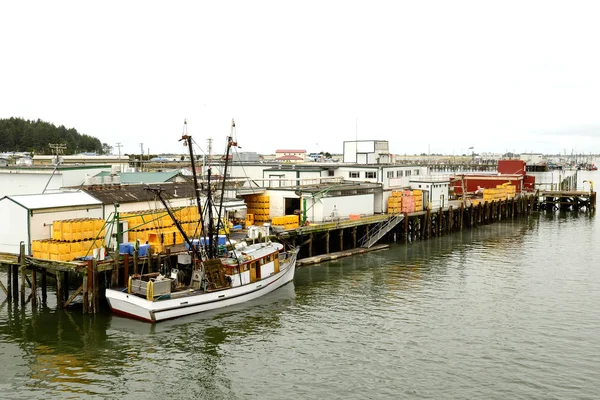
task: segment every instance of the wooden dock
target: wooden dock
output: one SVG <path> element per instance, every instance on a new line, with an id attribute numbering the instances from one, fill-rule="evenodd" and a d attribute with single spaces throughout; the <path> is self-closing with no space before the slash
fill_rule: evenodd
<path id="1" fill-rule="evenodd" d="M 363 217 L 357 220 L 339 219 L 316 225 L 307 226 L 287 231 L 270 239 L 289 243 L 294 246 L 301 246 L 298 258 L 298 266 L 312 265 L 320 262 L 386 248 L 385 242 L 401 242 L 408 243 L 419 240 L 425 240 L 505 220 L 526 217 L 535 212 L 553 212 L 557 210 L 570 210 L 595 212 L 596 193 L 571 191 L 541 191 L 543 192 L 521 194 L 512 199 L 474 204 L 452 202 L 450 206 L 434 210 L 429 209 L 408 214 L 382 237 L 378 245 L 368 248 L 359 247 L 363 238 L 394 216 L 385 214 Z M 104 287 L 125 287 L 130 274 L 153 272 L 167 273 L 171 266 L 177 266 L 177 255 L 186 250 L 182 247 L 168 248 L 166 252 L 145 257 L 114 254 L 105 261 L 92 260 L 76 262 L 62 262 L 37 259 L 24 254 L 25 245 L 21 244 L 21 254 L 0 253 L 0 267 L 8 267 L 7 285 L 0 281 L 0 289 L 8 296 L 4 301 L 19 303 L 24 306 L 30 303 L 37 308 L 39 293 L 44 305 L 47 298 L 48 275 L 56 289 L 57 308 L 66 308 L 80 296 L 84 313 L 92 314 L 99 311 Z"/>

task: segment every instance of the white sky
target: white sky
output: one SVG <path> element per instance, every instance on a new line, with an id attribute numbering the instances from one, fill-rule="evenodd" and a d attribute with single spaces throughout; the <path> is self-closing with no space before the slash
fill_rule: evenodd
<path id="1" fill-rule="evenodd" d="M 122 143 L 122 153 L 140 152 L 140 142 L 152 153 L 183 152 L 179 140 L 184 119 L 188 118 L 188 131 L 204 150 L 208 136 L 214 138 L 214 153 L 222 151 L 234 117 L 241 150 L 272 154 L 276 149 L 293 148 L 341 153 L 344 140 L 365 139 L 389 140 L 392 154 L 438 153 L 461 154 L 471 147 L 478 152 L 600 153 L 600 22 L 600 2 L 562 1 L 293 1 L 127 1 L 4 1 L 0 3 L 2 56 L 0 63 L 0 118 L 16 117 L 40 119 L 96 137 L 110 145 Z"/>

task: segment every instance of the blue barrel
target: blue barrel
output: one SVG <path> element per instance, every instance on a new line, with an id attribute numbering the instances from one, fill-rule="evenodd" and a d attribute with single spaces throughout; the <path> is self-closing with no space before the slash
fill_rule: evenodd
<path id="1" fill-rule="evenodd" d="M 131 254 L 132 244 L 130 243 L 122 243 L 120 244 L 119 245 L 119 253 L 122 254 Z"/>
<path id="2" fill-rule="evenodd" d="M 141 244 L 138 250 L 138 256 L 143 257 L 149 256 L 148 255 L 150 251 L 150 244 Z"/>

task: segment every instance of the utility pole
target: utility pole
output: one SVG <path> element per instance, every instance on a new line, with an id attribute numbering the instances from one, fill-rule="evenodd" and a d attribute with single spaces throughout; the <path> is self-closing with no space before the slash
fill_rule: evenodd
<path id="1" fill-rule="evenodd" d="M 67 147 L 65 143 L 59 144 L 55 144 L 49 143 L 49 146 L 52 151 L 53 155 L 55 155 L 55 164 L 59 164 L 60 160 L 60 156 L 64 155 L 64 151 Z"/>
<path id="2" fill-rule="evenodd" d="M 207 163 L 210 167 L 212 155 L 212 138 L 209 138 L 207 139 L 208 143 L 208 153 L 207 155 L 208 161 Z"/>
<path id="3" fill-rule="evenodd" d="M 118 153 L 119 159 L 120 161 L 121 154 L 121 150 L 122 144 L 119 142 L 117 142 L 115 146 L 116 147 L 118 148 Z"/>
<path id="4" fill-rule="evenodd" d="M 143 145 L 143 143 L 140 143 L 140 147 L 141 151 L 140 156 L 140 171 L 143 171 L 143 164 L 142 164 L 144 152 Z"/>
<path id="5" fill-rule="evenodd" d="M 57 170 L 61 162 L 61 158 L 60 156 L 64 154 L 64 150 L 67 148 L 66 144 L 50 144 L 49 142 L 49 146 L 52 150 L 52 151 L 56 158 L 55 167 L 53 171 L 42 192 L 42 195 L 46 190 L 50 182 Z"/>

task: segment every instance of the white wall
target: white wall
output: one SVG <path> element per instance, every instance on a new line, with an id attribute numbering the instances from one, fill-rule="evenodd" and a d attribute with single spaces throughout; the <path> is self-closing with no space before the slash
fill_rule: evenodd
<path id="1" fill-rule="evenodd" d="M 312 222 L 322 222 L 332 220 L 332 214 L 336 215 L 340 218 L 348 218 L 350 214 L 374 215 L 374 194 L 366 194 L 360 195 L 340 197 L 324 197 L 314 203 L 311 197 L 307 197 L 307 219 Z M 334 214 L 334 209 L 336 210 Z"/>
<path id="2" fill-rule="evenodd" d="M 431 209 L 437 209 L 441 207 L 441 206 L 446 207 L 448 206 L 449 182 L 411 182 L 411 189 L 418 189 L 422 190 L 427 191 L 428 199 L 424 199 L 424 208 L 428 203 Z M 441 196 L 443 196 L 444 203 L 442 206 L 442 200 Z"/>
<path id="3" fill-rule="evenodd" d="M 31 254 L 31 240 L 51 239 L 52 233 L 52 223 L 57 220 L 73 219 L 78 218 L 102 218 L 102 211 L 101 207 L 78 210 L 70 210 L 66 207 L 64 211 L 46 212 L 45 213 L 33 210 L 33 215 L 25 208 L 7 199 L 0 201 L 0 219 L 3 224 L 0 230 L 0 252 L 19 253 L 19 245 L 22 240 L 26 246 L 26 253 Z"/>
<path id="4" fill-rule="evenodd" d="M 357 148 L 357 142 L 344 142 L 343 157 L 343 162 L 346 163 L 352 163 L 356 162 Z"/>
<path id="5" fill-rule="evenodd" d="M 0 252 L 4 252 L 16 254 L 20 253 L 20 242 L 23 241 L 26 245 L 26 253 L 30 250 L 27 246 L 28 240 L 28 232 L 27 234 L 28 222 L 27 217 L 29 212 L 21 206 L 8 199 L 4 199 L 0 201 L 0 221 L 2 221 L 2 225 L 0 229 Z"/>
<path id="6" fill-rule="evenodd" d="M 37 171 L 31 171 L 30 173 L 18 172 L 14 170 L 5 170 L 0 172 L 0 198 L 8 195 L 31 194 L 41 194 L 49 180 L 51 176 L 51 171 L 45 171 L 41 172 Z M 62 181 L 62 174 L 55 175 L 50 182 L 46 190 L 48 192 L 56 192 L 63 186 Z"/>

